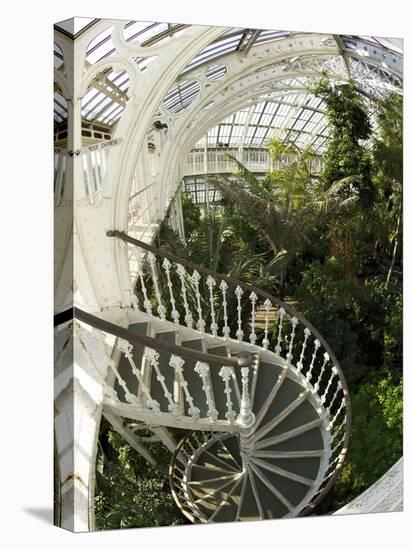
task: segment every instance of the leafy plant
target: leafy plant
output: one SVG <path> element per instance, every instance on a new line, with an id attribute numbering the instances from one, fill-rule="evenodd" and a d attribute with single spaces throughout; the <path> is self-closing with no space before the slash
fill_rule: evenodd
<path id="1" fill-rule="evenodd" d="M 346 82 L 339 85 L 331 83 L 326 73 L 319 83 L 312 88 L 312 92 L 323 100 L 327 107 L 326 112 L 328 118 L 330 130 L 327 151 L 324 157 L 324 167 L 322 178 L 326 190 L 337 181 L 347 177 L 353 176 L 347 186 L 342 189 L 343 196 L 349 197 L 356 193 L 359 197 L 363 206 L 367 208 L 374 199 L 376 190 L 372 181 L 372 163 L 369 151 L 362 143 L 371 137 L 372 128 L 365 100 L 356 89 L 354 82 Z"/>
<path id="2" fill-rule="evenodd" d="M 169 485 L 165 473 L 171 454 L 159 443 L 154 443 L 147 446 L 159 463 L 161 468 L 156 468 L 151 465 L 139 454 L 116 432 L 111 428 L 104 418 L 101 426 L 97 459 L 96 480 L 95 512 L 96 526 L 98 530 L 135 527 L 144 527 L 181 524 L 185 522 L 184 518 L 175 505 L 169 489 Z"/>
<path id="3" fill-rule="evenodd" d="M 390 378 L 375 378 L 360 386 L 352 395 L 353 422 L 352 429 L 352 437 L 348 457 L 341 474 L 333 489 L 334 505 L 336 509 L 352 500 L 371 485 L 389 469 L 402 455 L 403 385 L 402 379 L 397 384 Z"/>
<path id="4" fill-rule="evenodd" d="M 236 206 L 247 216 L 252 227 L 259 231 L 262 238 L 266 240 L 273 255 L 272 266 L 276 265 L 274 260 L 278 257 L 280 278 L 279 289 L 280 297 L 284 299 L 288 265 L 294 257 L 309 241 L 310 234 L 314 227 L 315 223 L 336 209 L 343 208 L 353 202 L 353 197 L 341 198 L 340 193 L 341 189 L 348 184 L 347 178 L 337 182 L 324 192 L 314 185 L 312 190 L 308 184 L 300 194 L 300 189 L 296 189 L 288 183 L 288 179 L 283 170 L 279 172 L 271 172 L 262 182 L 257 178 L 241 163 L 233 157 L 228 155 L 237 165 L 239 169 L 237 182 L 223 178 L 211 178 L 212 183 L 217 186 L 227 201 Z M 306 163 L 302 160 L 299 165 Z"/>

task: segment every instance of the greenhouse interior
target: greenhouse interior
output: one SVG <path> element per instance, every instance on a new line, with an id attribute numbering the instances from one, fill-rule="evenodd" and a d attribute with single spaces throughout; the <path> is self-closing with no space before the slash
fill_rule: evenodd
<path id="1" fill-rule="evenodd" d="M 55 323 L 54 404 L 55 524 L 71 531 L 83 531 L 397 511 L 403 509 L 403 369 L 402 365 L 403 133 L 403 44 L 402 39 L 167 23 L 74 18 L 54 25 L 54 123 Z"/>

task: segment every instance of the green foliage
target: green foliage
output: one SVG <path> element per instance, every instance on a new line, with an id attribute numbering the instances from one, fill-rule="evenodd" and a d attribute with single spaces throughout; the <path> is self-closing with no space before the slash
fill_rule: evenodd
<path id="1" fill-rule="evenodd" d="M 326 103 L 331 132 L 321 180 L 316 178 L 308 169 L 313 153 L 309 148 L 303 151 L 291 143 L 271 140 L 268 145 L 276 161 L 289 154 L 290 160 L 260 180 L 237 161 L 238 172 L 230 178 L 209 178 L 223 193 L 222 204 L 205 215 L 184 195 L 183 204 L 186 238 L 185 244 L 169 229 L 163 227 L 158 243 L 175 254 L 216 271 L 248 281 L 291 302 L 318 328 L 337 355 L 349 384 L 353 407 L 352 443 L 346 465 L 323 510 L 335 510 L 359 494 L 387 470 L 402 454 L 402 295 L 401 282 L 402 260 L 402 99 L 393 94 L 378 103 L 377 128 L 373 137 L 366 103 L 353 84 L 333 86 L 324 78 L 314 91 Z M 100 488 L 101 499 L 110 499 L 113 491 L 113 509 L 107 506 L 108 500 L 102 500 L 100 516 L 101 525 L 120 524 L 163 524 L 182 521 L 172 514 L 170 499 L 160 477 L 147 466 L 140 465 L 117 443 L 115 466 L 104 466 L 110 484 L 109 493 Z M 236 319 L 236 300 L 228 297 L 229 318 Z M 128 500 L 135 498 L 137 510 L 133 518 L 129 517 Z M 143 495 L 150 490 L 155 495 L 145 509 Z M 128 486 L 120 479 L 122 471 L 126 473 Z M 116 512 L 112 521 L 109 510 Z M 189 289 L 188 300 L 194 299 Z"/>
<path id="2" fill-rule="evenodd" d="M 349 383 L 362 375 L 359 363 L 361 351 L 358 344 L 357 328 L 351 323 L 351 314 L 356 305 L 355 298 L 358 288 L 355 282 L 341 276 L 341 269 L 340 260 L 334 257 L 329 257 L 324 264 L 317 260 L 311 263 L 303 273 L 301 283 L 295 295 L 300 302 L 300 308 L 309 320 L 314 324 L 327 340 L 337 356 Z"/>
<path id="3" fill-rule="evenodd" d="M 402 366 L 402 296 L 398 290 L 386 288 L 385 282 L 377 276 L 370 278 L 348 278 L 343 271 L 341 260 L 335 257 L 325 258 L 325 264 L 316 259 L 303 271 L 300 285 L 296 293 L 302 311 L 317 327 L 329 343 L 339 359 L 351 388 L 356 388 L 372 370 L 381 370 L 399 377 Z"/>
<path id="4" fill-rule="evenodd" d="M 377 104 L 377 111 L 378 134 L 373 141 L 374 165 L 377 173 L 389 191 L 394 182 L 402 183 L 403 179 L 403 96 L 396 94 L 391 94 Z"/>
<path id="5" fill-rule="evenodd" d="M 326 188 L 330 187 L 334 182 L 346 177 L 352 176 L 352 182 L 342 191 L 344 196 L 348 197 L 355 193 L 360 197 L 361 202 L 366 208 L 375 197 L 375 188 L 372 182 L 372 162 L 368 150 L 364 147 L 362 142 L 370 137 L 372 130 L 366 104 L 363 98 L 357 91 L 353 82 L 345 83 L 340 85 L 332 85 L 326 75 L 313 89 L 313 93 L 324 100 L 327 107 L 326 113 L 329 119 L 330 135 L 326 154 L 324 158 L 325 166 L 323 174 L 323 181 Z"/>
<path id="6" fill-rule="evenodd" d="M 279 279 L 278 292 L 283 300 L 286 290 L 287 268 L 297 254 L 307 246 L 316 225 L 331 214 L 351 205 L 353 201 L 352 197 L 345 198 L 341 196 L 341 191 L 348 183 L 346 179 L 336 182 L 324 191 L 313 180 L 306 167 L 310 152 L 295 150 L 295 160 L 286 167 L 269 173 L 263 181 L 254 176 L 249 170 L 233 157 L 228 155 L 238 166 L 237 182 L 226 178 L 211 178 L 212 183 L 222 192 L 226 205 L 237 209 L 237 214 L 247 219 L 250 227 L 260 234 L 275 257 L 282 261 L 271 263 L 273 269 L 278 267 Z M 278 142 L 272 142 L 278 155 L 280 151 L 288 151 L 292 144 L 286 144 L 283 149 Z"/>
<path id="7" fill-rule="evenodd" d="M 402 455 L 403 405 L 403 381 L 395 382 L 390 378 L 381 378 L 376 377 L 361 386 L 352 393 L 352 404 L 353 414 L 352 437 L 348 457 L 341 474 L 333 489 L 335 507 L 339 507 L 350 501 L 367 488 L 388 470 Z"/>
<path id="8" fill-rule="evenodd" d="M 183 213 L 183 217 L 185 221 L 185 232 L 190 236 L 194 230 L 195 231 L 199 225 L 201 220 L 201 212 L 198 206 L 193 203 L 189 194 L 185 193 L 182 193 L 181 198 L 182 207 Z"/>
<path id="9" fill-rule="evenodd" d="M 175 525 L 184 523 L 184 518 L 175 505 L 169 489 L 169 485 L 164 472 L 169 461 L 170 455 L 162 445 L 158 443 L 147 445 L 162 466 L 162 470 L 152 467 L 146 460 L 127 444 L 125 440 L 116 432 L 111 429 L 103 419 L 100 434 L 100 441 L 97 459 L 95 509 L 96 527 L 100 530 L 120 528 L 157 526 L 166 525 Z"/>
<path id="10" fill-rule="evenodd" d="M 376 216 L 379 221 L 377 236 L 377 255 L 383 263 L 387 263 L 387 278 L 386 283 L 388 287 L 397 271 L 397 267 L 401 272 L 402 248 L 402 213 L 403 207 L 402 194 L 403 172 L 403 98 L 396 94 L 392 94 L 378 104 L 378 130 L 377 135 L 373 141 L 373 155 L 376 172 L 376 181 L 380 194 L 381 200 L 375 207 Z M 388 255 L 392 256 L 390 262 L 386 262 Z"/>
<path id="11" fill-rule="evenodd" d="M 380 362 L 383 366 L 384 370 L 390 372 L 396 376 L 400 375 L 402 367 L 402 331 L 403 325 L 402 320 L 402 295 L 399 290 L 386 288 L 386 284 L 378 277 L 365 281 L 365 288 L 366 292 L 363 297 L 362 310 L 363 316 L 360 315 L 359 322 L 361 326 L 365 327 L 374 343 L 379 343 L 382 354 L 380 358 Z"/>

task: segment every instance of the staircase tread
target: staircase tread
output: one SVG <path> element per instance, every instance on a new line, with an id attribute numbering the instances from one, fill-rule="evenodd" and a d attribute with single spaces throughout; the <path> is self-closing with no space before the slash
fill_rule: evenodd
<path id="1" fill-rule="evenodd" d="M 268 362 L 260 360 L 258 370 L 258 375 L 253 404 L 253 412 L 257 415 L 261 409 L 271 390 L 277 380 L 283 369 L 279 366 Z"/>
<path id="2" fill-rule="evenodd" d="M 308 485 L 305 485 L 297 481 L 283 477 L 259 466 L 255 466 L 269 481 L 292 505 L 297 506 L 311 489 Z M 276 500 L 275 496 L 271 497 Z"/>
<path id="3" fill-rule="evenodd" d="M 234 435 L 229 437 L 222 441 L 223 444 L 226 448 L 230 454 L 232 459 L 233 463 L 235 463 L 238 468 L 242 468 L 242 462 L 240 452 L 238 436 Z"/>
<path id="4" fill-rule="evenodd" d="M 204 466 L 208 466 L 210 463 L 220 469 L 224 469 L 224 466 L 221 461 L 216 458 L 213 454 L 202 453 L 199 457 L 197 463 Z M 231 472 L 236 473 L 236 472 L 235 468 L 229 468 L 227 469 Z"/>
<path id="5" fill-rule="evenodd" d="M 265 447 L 265 450 L 272 451 L 270 450 L 283 451 L 317 450 L 318 449 L 323 450 L 324 446 L 323 438 L 321 434 L 320 428 L 313 428 L 313 429 L 298 435 L 290 439 Z"/>
<path id="6" fill-rule="evenodd" d="M 228 498 L 230 492 L 237 480 L 235 476 L 231 479 L 223 479 L 214 483 L 210 483 L 206 486 L 200 486 L 190 487 L 195 505 L 201 508 L 204 508 L 203 513 L 206 510 L 210 511 L 206 514 L 209 516 L 215 511 L 222 501 Z M 195 501 L 199 500 L 199 502 Z"/>
<path id="7" fill-rule="evenodd" d="M 270 421 L 284 411 L 285 408 L 293 401 L 294 401 L 303 390 L 302 386 L 296 382 L 288 378 L 285 378 L 276 396 L 262 420 L 260 424 L 259 429 L 263 428 Z M 284 420 L 280 425 L 276 426 L 279 428 L 283 425 Z M 282 429 L 283 432 L 288 430 Z"/>
<path id="8" fill-rule="evenodd" d="M 268 437 L 280 434 L 317 419 L 319 415 L 309 401 L 305 400 L 293 411 L 285 418 L 274 428 L 265 436 Z"/>
<path id="9" fill-rule="evenodd" d="M 254 472 L 251 473 L 254 477 L 262 508 L 265 518 L 268 519 L 280 518 L 284 516 L 289 513 L 289 511 L 268 488 Z M 268 472 L 264 472 L 264 475 L 268 478 L 266 474 Z M 288 499 L 288 495 L 283 495 Z M 279 490 L 279 487 L 276 488 Z"/>
<path id="10" fill-rule="evenodd" d="M 248 475 L 244 478 L 245 480 L 245 490 L 244 495 L 242 499 L 241 507 L 239 511 L 239 519 L 242 521 L 246 521 L 259 520 L 260 518 L 258 509 L 252 489 L 251 482 Z"/>
<path id="11" fill-rule="evenodd" d="M 224 497 L 224 502 L 214 517 L 213 521 L 225 522 L 234 521 L 236 517 L 240 494 L 242 486 L 242 477 L 237 484 L 230 496 Z"/>
<path id="12" fill-rule="evenodd" d="M 283 469 L 302 476 L 315 480 L 318 474 L 319 469 L 320 465 L 320 458 L 316 457 L 307 457 L 303 458 L 293 458 L 283 459 L 265 458 L 261 459 L 271 464 Z"/>
<path id="13" fill-rule="evenodd" d="M 205 469 L 191 470 L 190 481 L 191 487 L 193 482 L 197 483 L 202 481 L 211 480 L 222 478 L 225 478 L 232 475 L 236 475 L 236 472 L 230 471 L 218 470 L 213 467 L 209 468 L 206 461 L 205 465 Z"/>
<path id="14" fill-rule="evenodd" d="M 225 464 L 228 469 L 235 472 L 239 472 L 240 466 L 234 462 L 228 450 L 222 447 L 221 442 L 219 441 L 210 446 L 204 453 L 208 459 L 213 457 L 216 462 L 223 465 Z"/>

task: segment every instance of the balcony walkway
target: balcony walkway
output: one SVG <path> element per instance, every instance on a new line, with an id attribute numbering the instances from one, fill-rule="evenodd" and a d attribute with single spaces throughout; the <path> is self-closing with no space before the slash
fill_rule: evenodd
<path id="1" fill-rule="evenodd" d="M 403 457 L 401 457 L 384 475 L 365 491 L 349 503 L 333 514 L 334 515 L 389 512 L 403 511 Z"/>

